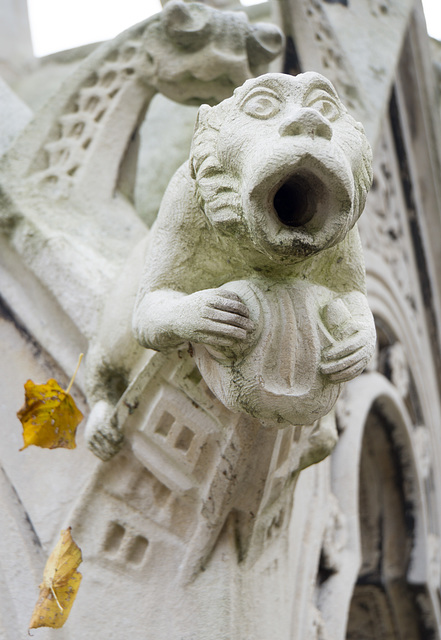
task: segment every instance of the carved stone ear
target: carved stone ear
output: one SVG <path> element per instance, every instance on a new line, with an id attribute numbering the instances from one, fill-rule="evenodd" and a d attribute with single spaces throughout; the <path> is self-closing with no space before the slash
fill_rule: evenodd
<path id="1" fill-rule="evenodd" d="M 247 49 L 249 61 L 251 67 L 259 66 L 271 62 L 282 50 L 284 43 L 283 35 L 277 27 L 264 23 L 257 23 L 250 26 L 250 33 L 247 38 Z"/>
<path id="2" fill-rule="evenodd" d="M 176 42 L 183 47 L 195 50 L 200 49 L 206 42 L 211 32 L 210 16 L 210 12 L 208 8 L 201 4 L 192 4 L 188 5 L 178 0 L 174 0 L 167 3 L 163 11 L 163 17 L 165 30 L 170 39 Z"/>
<path id="3" fill-rule="evenodd" d="M 208 115 L 211 110 L 210 106 L 206 104 L 202 104 L 199 109 L 196 118 L 194 132 L 198 131 L 199 129 L 207 123 Z"/>

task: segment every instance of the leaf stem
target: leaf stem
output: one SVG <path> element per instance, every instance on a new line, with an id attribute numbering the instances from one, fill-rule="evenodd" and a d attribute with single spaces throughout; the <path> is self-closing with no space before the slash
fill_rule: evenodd
<path id="1" fill-rule="evenodd" d="M 56 602 L 58 606 L 61 611 L 64 611 L 64 609 L 60 603 L 58 599 L 54 590 L 53 586 L 51 584 L 50 589 Z"/>
<path id="2" fill-rule="evenodd" d="M 83 355 L 85 354 L 81 353 L 78 360 L 77 366 L 73 375 L 66 390 L 67 395 L 70 391 L 73 384 L 78 371 L 83 357 L 85 356 Z"/>

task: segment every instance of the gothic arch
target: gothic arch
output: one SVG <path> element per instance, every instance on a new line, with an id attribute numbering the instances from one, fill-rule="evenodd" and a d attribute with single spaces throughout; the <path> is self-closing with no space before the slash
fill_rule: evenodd
<path id="1" fill-rule="evenodd" d="M 421 317 L 416 313 L 411 313 L 405 299 L 393 279 L 389 274 L 389 268 L 377 256 L 376 260 L 369 260 L 369 266 L 367 270 L 367 284 L 370 307 L 376 319 L 377 329 L 385 328 L 392 341 L 399 341 L 403 347 L 409 369 L 415 382 L 417 396 L 421 405 L 424 421 L 427 425 L 439 423 L 438 406 L 432 399 L 438 395 L 436 384 L 436 372 L 432 370 L 433 365 L 429 346 L 421 339 L 423 332 Z"/>
<path id="2" fill-rule="evenodd" d="M 354 614 L 351 602 L 354 592 L 359 598 L 362 581 L 368 585 L 369 561 L 383 572 L 371 592 L 377 619 L 382 609 L 385 629 L 391 614 L 384 596 L 373 593 L 383 579 L 389 589 L 397 588 L 391 597 L 396 611 L 401 608 L 410 611 L 403 602 L 415 602 L 414 628 L 434 629 L 437 612 L 430 576 L 430 555 L 427 543 L 430 533 L 422 470 L 415 454 L 415 431 L 406 406 L 397 390 L 386 377 L 376 372 L 371 372 L 348 384 L 339 412 L 341 436 L 331 461 L 331 488 L 338 502 L 346 529 L 346 543 L 336 552 L 338 556 L 334 563 L 336 568 L 321 585 L 318 603 L 331 637 L 345 638 L 348 618 Z M 376 522 L 377 547 L 361 529 L 371 522 Z M 403 553 L 396 555 L 393 548 L 394 538 L 403 523 L 405 534 L 401 533 Z M 428 635 L 410 636 L 379 634 L 347 637 L 370 638 L 433 637 Z M 369 477 L 373 467 L 379 474 L 371 484 L 377 489 L 376 493 L 369 490 Z M 378 527 L 385 515 L 387 520 L 379 534 Z M 390 545 L 384 556 L 384 544 Z M 399 474 L 399 485 L 393 482 Z M 392 587 L 393 577 L 398 580 Z"/>
<path id="3" fill-rule="evenodd" d="M 366 640 L 372 638 L 390 639 L 413 638 L 426 638 L 428 630 L 434 625 L 425 619 L 423 602 L 427 597 L 424 580 L 412 579 L 412 574 L 425 569 L 422 563 L 426 550 L 418 548 L 421 537 L 417 514 L 420 498 L 415 489 L 415 483 L 409 449 L 401 431 L 400 418 L 389 398 L 381 397 L 373 403 L 365 423 L 360 458 L 359 497 L 361 565 L 350 603 L 346 639 Z"/>

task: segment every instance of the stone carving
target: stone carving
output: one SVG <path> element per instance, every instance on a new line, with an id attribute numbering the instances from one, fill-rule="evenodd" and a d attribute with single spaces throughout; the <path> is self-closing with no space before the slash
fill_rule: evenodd
<path id="1" fill-rule="evenodd" d="M 186 341 L 163 352 L 137 348 L 132 337 L 125 355 L 107 343 L 89 406 L 102 393 L 112 395 L 97 407 L 111 410 L 117 429 L 108 431 L 112 438 L 125 434 L 123 449 L 110 464 L 92 460 L 81 444 L 66 462 L 59 480 L 78 489 L 64 492 L 54 473 L 58 452 L 49 452 L 49 465 L 36 450 L 15 463 L 6 450 L 16 448 L 12 431 L 7 438 L 2 460 L 13 474 L 1 484 L 3 537 L 0 637 L 22 638 L 27 624 L 26 604 L 35 575 L 59 521 L 72 525 L 84 550 L 84 581 L 69 624 L 57 634 L 89 640 L 117 635 L 133 640 L 296 639 L 438 635 L 439 627 L 440 542 L 438 528 L 439 483 L 437 426 L 440 418 L 436 386 L 436 335 L 422 316 L 418 326 L 395 291 L 411 292 L 421 315 L 438 263 L 424 240 L 418 260 L 427 259 L 430 278 L 418 280 L 392 145 L 374 193 L 385 216 L 367 216 L 366 229 L 373 228 L 370 257 L 370 301 L 384 332 L 377 366 L 395 383 L 374 372 L 350 382 L 346 404 L 338 403 L 347 427 L 335 456 L 299 474 L 299 470 L 327 455 L 337 439 L 333 411 L 311 425 L 291 426 L 267 413 L 269 391 L 298 383 L 298 368 L 318 317 L 318 342 L 312 341 L 317 367 L 328 347 L 322 343 L 322 325 L 336 342 L 330 310 L 321 313 L 317 295 L 336 296 L 338 318 L 344 311 L 346 291 L 331 289 L 331 273 L 320 290 L 316 274 L 329 248 L 303 260 L 294 275 L 281 263 L 270 273 L 235 273 L 241 258 L 246 264 L 253 248 L 243 251 L 244 234 L 234 233 L 246 217 L 241 195 L 237 209 L 234 191 L 242 185 L 244 173 L 225 152 L 229 183 L 213 190 L 240 219 L 231 221 L 231 234 L 208 197 L 202 204 L 221 245 L 229 250 L 235 241 L 240 247 L 230 256 L 232 274 L 210 287 L 235 293 L 246 307 L 251 323 L 243 339 L 221 347 Z M 1 210 L 8 211 L 0 254 L 11 243 L 21 254 L 7 264 L 12 279 L 22 255 L 44 283 L 46 266 L 54 303 L 64 305 L 42 331 L 44 347 L 54 325 L 61 324 L 59 344 L 51 350 L 60 362 L 60 345 L 72 351 L 76 336 L 95 339 L 95 314 L 109 283 L 140 236 L 148 241 L 136 249 L 140 264 L 152 253 L 156 230 L 149 237 L 130 204 L 137 110 L 156 88 L 142 81 L 142 56 L 125 61 L 132 42 L 146 44 L 136 29 L 107 47 L 105 57 L 94 56 L 55 100 L 9 156 L 2 182 L 5 192 Z M 392 17 L 405 14 L 407 0 L 369 24 L 370 7 L 386 6 L 386 2 L 349 0 L 349 10 L 337 5 L 313 0 L 290 0 L 284 7 L 315 8 L 310 20 L 312 37 L 303 36 L 347 92 L 340 89 L 343 100 L 356 90 L 353 107 L 363 106 L 379 120 L 385 113 L 374 84 L 338 34 L 367 35 L 361 50 L 373 72 L 396 66 L 397 56 L 382 56 L 381 33 L 401 48 L 402 38 L 389 28 Z M 421 171 L 421 158 L 436 159 L 432 149 L 408 133 L 417 115 L 400 93 L 408 77 L 418 77 L 417 99 L 427 104 L 424 51 L 412 21 L 397 77 L 398 123 L 402 127 L 411 173 L 403 176 L 417 207 L 409 212 L 409 224 L 433 231 L 437 224 L 423 226 L 435 200 L 429 171 Z M 117 285 L 106 320 L 116 335 L 129 321 L 118 324 L 121 307 L 131 317 L 134 300 L 128 288 Z M 246 380 L 255 366 L 265 384 L 249 389 L 251 400 L 245 407 L 237 391 L 241 377 Z M 376 562 L 370 567 L 361 563 L 359 512 L 372 533 L 367 551 Z M 25 360 L 20 353 L 12 359 L 18 385 L 34 359 L 30 346 Z M 292 40 L 304 68 L 320 68 L 297 36 Z M 215 39 L 230 60 L 235 58 L 226 18 L 223 31 Z M 15 403 L 10 382 L 2 406 L 13 417 Z M 200 142 L 211 132 L 207 124 L 215 110 L 201 115 Z M 353 262 L 349 240 L 343 241 L 340 265 Z M 44 548 L 29 544 L 35 532 L 22 525 L 28 514 Z M 26 147 L 34 159 L 27 168 L 14 161 Z M 346 631 L 351 596 L 360 563 L 363 567 Z M 284 313 L 294 330 L 284 342 L 285 324 L 277 331 Z M 34 293 L 35 274 L 24 270 L 27 291 Z M 272 118 L 255 120 L 256 146 L 262 125 L 271 125 Z M 436 134 L 427 110 L 424 126 L 415 127 Z M 71 309 L 77 328 L 61 325 Z M 225 404 L 218 401 L 195 365 L 197 361 L 204 376 Z M 223 121 L 212 139 L 217 154 Z M 331 122 L 333 135 L 321 145 L 336 141 L 337 122 Z M 420 396 L 421 412 L 414 410 L 414 393 Z M 384 424 L 377 424 L 378 410 L 384 408 Z M 4 364 L 4 375 L 9 381 L 11 365 Z M 33 313 L 42 326 L 48 316 Z M 139 282 L 136 271 L 130 271 L 129 281 Z M 303 308 L 308 323 L 297 323 Z M 204 196 L 202 178 L 195 191 Z M 106 87 L 112 69 L 118 76 Z M 79 277 L 80 267 L 87 267 L 83 281 Z M 249 404 L 259 417 L 246 414 Z M 10 305 L 20 318 L 22 307 Z M 2 277 L 2 295 L 9 288 Z M 23 323 L 32 335 L 35 325 Z M 384 231 L 376 236 L 377 221 Z M 66 289 L 58 298 L 56 286 Z M 321 549 L 321 567 L 315 579 Z"/>
<path id="2" fill-rule="evenodd" d="M 333 408 L 342 383 L 360 374 L 373 354 L 375 335 L 373 320 L 366 301 L 363 262 L 355 223 L 362 211 L 371 178 L 371 154 L 361 126 L 347 113 L 329 82 L 319 74 L 308 73 L 295 77 L 272 73 L 247 82 L 218 107 L 201 106 L 195 131 L 190 163 L 180 168 L 170 185 L 151 233 L 144 274 L 134 315 L 134 329 L 142 346 L 168 352 L 190 341 L 198 367 L 211 390 L 229 409 L 250 414 L 266 426 L 311 425 Z"/>

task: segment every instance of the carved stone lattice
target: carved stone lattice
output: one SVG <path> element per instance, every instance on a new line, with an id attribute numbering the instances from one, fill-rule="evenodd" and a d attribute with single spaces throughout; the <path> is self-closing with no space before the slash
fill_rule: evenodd
<path id="1" fill-rule="evenodd" d="M 149 73 L 149 64 L 148 55 L 143 48 L 143 40 L 145 29 L 140 29 L 138 33 L 124 41 L 121 46 L 111 50 L 96 71 L 92 71 L 85 80 L 77 95 L 72 97 L 71 104 L 60 117 L 58 131 L 54 131 L 54 139 L 43 145 L 42 160 L 36 162 L 32 176 L 34 181 L 58 184 L 64 192 L 74 182 L 76 173 L 84 163 L 88 147 L 92 146 L 102 126 L 100 123 L 107 112 L 111 110 L 119 92 L 126 87 L 128 79 L 132 82 L 147 80 Z M 150 71 L 154 71 L 153 66 Z"/>

